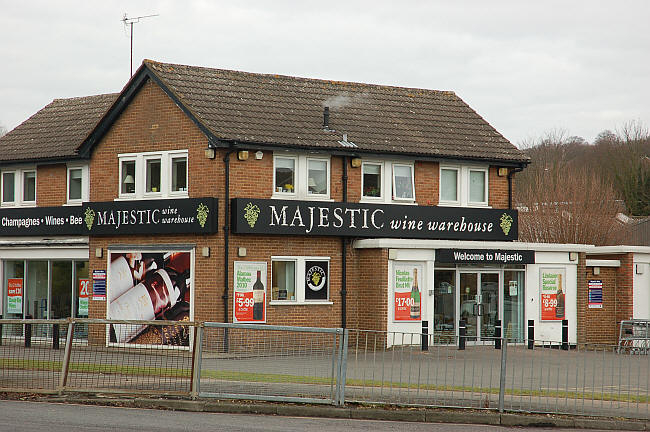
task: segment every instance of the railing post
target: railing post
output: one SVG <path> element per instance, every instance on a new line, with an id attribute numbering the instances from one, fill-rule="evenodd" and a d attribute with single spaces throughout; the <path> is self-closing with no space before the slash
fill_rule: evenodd
<path id="1" fill-rule="evenodd" d="M 1 321 L 3 318 L 1 313 L 0 315 L 0 346 L 2 345 L 3 333 L 3 326 Z"/>
<path id="2" fill-rule="evenodd" d="M 72 346 L 74 329 L 74 322 L 72 318 L 68 318 L 68 325 L 64 355 L 62 363 L 62 368 L 59 386 L 59 393 L 62 393 L 65 389 L 67 383 L 67 379 L 69 368 L 70 358 Z"/>
<path id="3" fill-rule="evenodd" d="M 57 350 L 59 349 L 60 342 L 59 339 L 59 335 L 60 327 L 58 323 L 52 325 L 52 349 Z"/>
<path id="4" fill-rule="evenodd" d="M 534 347 L 535 336 L 534 335 L 534 320 L 528 320 L 528 343 L 527 348 L 531 351 Z"/>
<path id="5" fill-rule="evenodd" d="M 25 348 L 31 348 L 32 329 L 32 325 L 30 323 L 26 323 L 25 325 L 25 329 L 24 344 Z M 31 316 L 27 315 L 26 318 L 31 318 Z"/>
<path id="6" fill-rule="evenodd" d="M 568 320 L 564 319 L 566 320 L 562 320 L 562 340 L 561 349 L 564 350 L 568 350 Z"/>
<path id="7" fill-rule="evenodd" d="M 347 329 L 341 329 L 343 330 L 341 339 L 342 349 L 339 350 L 340 355 L 339 360 L 339 366 L 337 375 L 337 386 L 338 388 L 336 405 L 341 406 L 345 405 L 345 390 L 347 370 L 348 341 L 349 330 Z"/>
<path id="8" fill-rule="evenodd" d="M 190 391 L 192 399 L 196 399 L 200 392 L 201 362 L 202 364 L 202 342 L 204 330 L 204 323 L 199 323 L 194 328 L 194 340 L 192 364 L 192 376 L 190 388 Z"/>
<path id="9" fill-rule="evenodd" d="M 504 339 L 503 341 L 501 353 L 501 367 L 500 376 L 499 395 L 498 408 L 500 413 L 504 412 L 504 405 L 505 387 L 506 381 L 507 359 L 507 340 Z"/>
<path id="10" fill-rule="evenodd" d="M 458 349 L 461 350 L 465 350 L 466 336 L 466 324 L 465 320 L 459 320 L 459 342 Z"/>
<path id="11" fill-rule="evenodd" d="M 500 320 L 496 320 L 495 328 L 494 341 L 494 345 L 495 349 L 501 349 L 501 345 L 502 325 L 502 321 Z"/>
<path id="12" fill-rule="evenodd" d="M 422 322 L 421 347 L 421 351 L 428 351 L 428 321 L 424 320 Z"/>

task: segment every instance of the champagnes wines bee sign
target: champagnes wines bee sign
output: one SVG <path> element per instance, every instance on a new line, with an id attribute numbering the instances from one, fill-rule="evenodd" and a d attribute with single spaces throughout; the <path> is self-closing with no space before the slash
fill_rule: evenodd
<path id="1" fill-rule="evenodd" d="M 421 295 L 420 286 L 422 271 L 422 266 L 417 264 L 394 264 L 394 315 L 394 321 L 421 321 Z"/>
<path id="2" fill-rule="evenodd" d="M 253 262 L 239 261 L 234 263 L 234 303 L 233 308 L 234 322 L 247 323 L 266 323 L 266 296 L 267 274 L 267 262 Z"/>
<path id="3" fill-rule="evenodd" d="M 192 253 L 187 251 L 153 252 L 132 250 L 127 252 L 123 251 L 109 253 L 109 261 L 107 292 L 107 318 L 117 320 L 145 320 L 190 321 L 191 303 L 191 271 Z M 115 343 L 130 343 L 144 345 L 174 345 L 189 346 L 189 327 L 180 325 L 166 325 L 162 326 L 121 324 L 110 324 L 109 329 L 109 341 Z"/>

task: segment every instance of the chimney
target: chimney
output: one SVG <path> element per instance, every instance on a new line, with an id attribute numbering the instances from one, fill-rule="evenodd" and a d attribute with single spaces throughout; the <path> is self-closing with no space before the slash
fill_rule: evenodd
<path id="1" fill-rule="evenodd" d="M 329 129 L 329 107 L 327 106 L 324 107 L 323 120 L 323 128 L 325 129 Z"/>

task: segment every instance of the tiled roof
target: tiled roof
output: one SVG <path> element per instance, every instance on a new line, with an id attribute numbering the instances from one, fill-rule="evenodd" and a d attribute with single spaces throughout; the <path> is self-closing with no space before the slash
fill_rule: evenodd
<path id="1" fill-rule="evenodd" d="M 83 141 L 117 98 L 118 93 L 63 99 L 56 99 L 11 131 L 0 138 L 0 162 L 17 162 L 38 159 L 57 159 L 77 156 L 76 150 Z"/>
<path id="2" fill-rule="evenodd" d="M 144 64 L 215 137 L 225 140 L 303 148 L 335 150 L 351 150 L 341 145 L 342 135 L 347 133 L 347 140 L 357 145 L 355 152 L 387 153 L 446 158 L 496 160 L 527 164 L 529 158 L 506 139 L 453 92 L 363 84 L 251 73 L 164 63 L 145 60 Z M 330 109 L 329 131 L 323 129 L 323 110 L 327 105 Z"/>

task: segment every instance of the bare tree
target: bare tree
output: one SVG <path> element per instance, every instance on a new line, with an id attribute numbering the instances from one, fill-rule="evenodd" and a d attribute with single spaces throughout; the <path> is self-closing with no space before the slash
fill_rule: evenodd
<path id="1" fill-rule="evenodd" d="M 570 243 L 604 245 L 617 244 L 621 241 L 623 233 L 616 216 L 623 208 L 622 203 L 611 185 L 604 184 L 594 175 L 585 170 L 567 169 L 555 166 L 534 174 L 533 182 L 526 188 L 517 187 L 516 203 L 520 211 L 519 224 L 520 239 L 524 241 L 550 243 Z"/>

